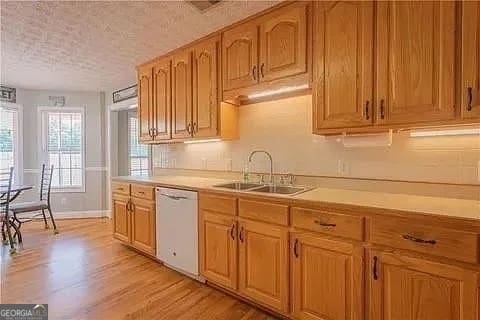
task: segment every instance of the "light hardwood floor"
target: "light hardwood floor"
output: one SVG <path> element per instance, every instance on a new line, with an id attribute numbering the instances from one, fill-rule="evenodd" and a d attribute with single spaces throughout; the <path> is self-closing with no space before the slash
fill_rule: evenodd
<path id="1" fill-rule="evenodd" d="M 264 313 L 219 291 L 190 279 L 155 262 L 129 249 L 112 239 L 110 222 L 106 219 L 58 220 L 60 234 L 54 236 L 51 231 L 43 229 L 42 223 L 34 222 L 26 224 L 22 227 L 24 236 L 24 249 L 11 257 L 8 253 L 8 247 L 3 245 L 1 255 L 1 303 L 49 303 L 50 319 L 130 319 L 269 319 L 274 319 Z"/>

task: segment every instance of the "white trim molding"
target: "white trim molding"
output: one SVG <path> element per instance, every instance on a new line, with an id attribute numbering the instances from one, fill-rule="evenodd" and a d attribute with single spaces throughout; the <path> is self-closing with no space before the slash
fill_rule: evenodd
<path id="1" fill-rule="evenodd" d="M 53 212 L 54 218 L 63 219 L 92 218 L 96 218 L 109 217 L 110 215 L 110 211 L 108 210 L 85 210 L 83 211 L 75 211 Z"/>

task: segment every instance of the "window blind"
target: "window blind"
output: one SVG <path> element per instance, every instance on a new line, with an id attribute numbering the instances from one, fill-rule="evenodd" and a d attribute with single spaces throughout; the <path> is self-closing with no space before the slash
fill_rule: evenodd
<path id="1" fill-rule="evenodd" d="M 138 137 L 138 120 L 134 113 L 129 114 L 128 120 L 129 152 L 129 165 L 130 175 L 148 175 L 149 171 L 149 146 L 140 144 Z"/>
<path id="2" fill-rule="evenodd" d="M 18 114 L 17 110 L 8 108 L 0 107 L 0 170 L 8 168 L 13 167 L 17 170 L 19 170 L 16 160 L 18 157 Z"/>

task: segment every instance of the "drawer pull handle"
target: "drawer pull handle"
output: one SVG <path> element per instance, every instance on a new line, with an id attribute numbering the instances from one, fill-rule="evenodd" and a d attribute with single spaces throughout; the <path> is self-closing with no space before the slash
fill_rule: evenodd
<path id="1" fill-rule="evenodd" d="M 403 235 L 402 238 L 406 240 L 412 241 L 417 243 L 428 244 L 434 245 L 436 244 L 436 240 L 426 240 L 412 236 L 408 235 Z"/>
<path id="2" fill-rule="evenodd" d="M 233 223 L 230 231 L 230 235 L 233 241 L 234 240 L 235 240 L 234 232 L 235 230 L 235 223 L 234 225 Z"/>
<path id="3" fill-rule="evenodd" d="M 373 258 L 373 278 L 374 280 L 378 280 L 378 258 L 379 257 L 375 256 Z"/>
<path id="4" fill-rule="evenodd" d="M 244 228 L 242 225 L 239 235 L 239 239 L 242 244 L 244 241 Z"/>
<path id="5" fill-rule="evenodd" d="M 298 248 L 298 239 L 295 239 L 294 246 L 293 250 L 294 252 L 295 257 L 297 258 L 299 257 Z"/>
<path id="6" fill-rule="evenodd" d="M 321 226 L 326 227 L 336 227 L 336 224 L 332 223 L 328 223 L 322 222 L 318 220 L 314 220 L 314 224 L 315 223 Z"/>
<path id="7" fill-rule="evenodd" d="M 385 100 L 383 99 L 381 99 L 380 104 L 380 117 L 381 119 L 385 119 Z"/>
<path id="8" fill-rule="evenodd" d="M 143 191 L 138 191 L 138 193 L 144 195 L 146 193 Z"/>
<path id="9" fill-rule="evenodd" d="M 467 90 L 468 99 L 467 106 L 467 111 L 471 111 L 472 109 L 473 94 L 472 93 L 472 87 L 468 87 Z"/>

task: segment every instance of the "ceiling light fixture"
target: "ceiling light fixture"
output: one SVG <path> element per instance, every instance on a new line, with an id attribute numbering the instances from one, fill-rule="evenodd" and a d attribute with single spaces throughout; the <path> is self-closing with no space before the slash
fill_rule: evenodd
<path id="1" fill-rule="evenodd" d="M 184 141 L 184 144 L 195 144 L 202 143 L 215 142 L 219 142 L 222 140 L 218 138 L 213 138 L 215 139 L 210 139 L 196 140 Z"/>
<path id="2" fill-rule="evenodd" d="M 425 137 L 448 136 L 471 135 L 480 135 L 480 128 L 460 128 L 456 127 L 458 128 L 444 129 L 428 130 L 414 130 L 410 132 L 410 137 Z"/>
<path id="3" fill-rule="evenodd" d="M 255 99 L 263 97 L 270 96 L 278 94 L 293 92 L 298 90 L 307 89 L 309 88 L 308 84 L 305 84 L 296 86 L 283 87 L 278 89 L 272 90 L 263 91 L 255 94 L 248 95 L 248 99 Z"/>

